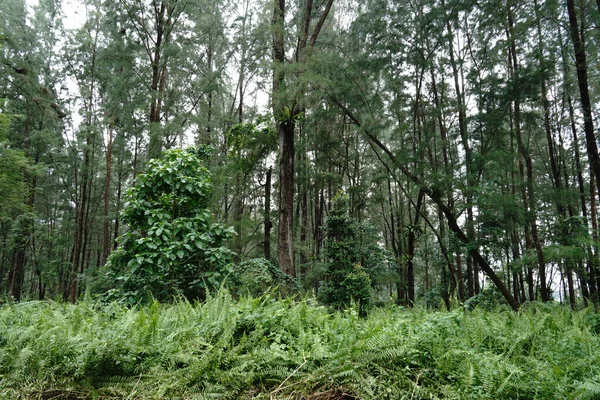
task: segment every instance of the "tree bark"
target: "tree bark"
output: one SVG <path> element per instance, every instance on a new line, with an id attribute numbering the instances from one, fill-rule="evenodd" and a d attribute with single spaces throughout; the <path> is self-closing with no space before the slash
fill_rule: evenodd
<path id="1" fill-rule="evenodd" d="M 148 153 L 149 158 L 157 158 L 160 154 L 162 150 L 162 135 L 159 128 L 162 100 L 162 95 L 161 86 L 164 91 L 164 76 L 166 73 L 166 61 L 161 60 L 164 46 L 166 28 L 165 23 L 165 15 L 167 7 L 166 3 L 153 0 L 154 14 L 156 32 L 156 37 L 153 41 L 154 45 L 152 56 L 150 60 L 151 64 L 152 74 L 150 87 L 151 91 L 150 111 L 149 113 L 150 135 Z"/>
<path id="2" fill-rule="evenodd" d="M 461 140 L 465 153 L 465 163 L 467 186 L 465 197 L 467 212 L 466 230 L 470 241 L 474 241 L 475 235 L 473 204 L 473 194 L 475 186 L 475 177 L 472 162 L 473 158 L 472 151 L 469 141 L 467 129 L 465 101 L 461 88 L 459 71 L 454 52 L 454 37 L 450 18 L 446 21 L 446 26 L 450 42 L 448 48 L 454 81 L 454 87 L 457 98 L 459 129 Z M 467 254 L 467 285 L 468 297 L 476 295 L 477 279 L 476 266 L 472 264 L 474 260 Z M 445 1 L 442 0 L 442 6 L 445 7 Z"/>
<path id="3" fill-rule="evenodd" d="M 533 167 L 531 157 L 522 139 L 520 115 L 520 97 L 521 95 L 519 87 L 520 83 L 518 62 L 516 52 L 516 43 L 514 29 L 513 16 L 511 6 L 507 4 L 508 22 L 508 30 L 507 34 L 510 42 L 509 60 L 511 73 L 511 78 L 513 82 L 515 92 L 513 101 L 514 107 L 514 124 L 517 141 L 517 147 L 520 155 L 525 162 L 526 172 L 525 177 L 521 171 L 525 186 L 523 189 L 524 196 L 523 200 L 527 202 L 526 209 L 530 214 L 530 222 L 531 236 L 536 253 L 540 282 L 541 299 L 545 302 L 550 300 L 548 291 L 544 255 L 537 229 L 537 217 L 533 184 Z"/>
<path id="4" fill-rule="evenodd" d="M 589 90 L 587 68 L 587 62 L 584 42 L 584 38 L 580 34 L 574 0 L 567 0 L 567 7 L 569 18 L 570 33 L 574 48 L 578 82 L 580 97 L 584 120 L 584 128 L 588 157 L 593 170 L 596 177 L 600 176 L 600 158 L 594 132 L 593 121 L 592 108 Z M 600 185 L 596 184 L 596 191 L 600 197 Z"/>
<path id="5" fill-rule="evenodd" d="M 271 188 L 272 168 L 270 167 L 266 174 L 265 193 L 264 226 L 264 257 L 267 261 L 271 259 L 271 220 L 270 216 L 271 206 Z"/>
<path id="6" fill-rule="evenodd" d="M 544 73 L 541 80 L 542 103 L 544 114 L 544 128 L 546 135 L 553 182 L 555 188 L 560 197 L 556 204 L 559 215 L 565 217 L 565 207 L 563 203 L 561 190 L 562 186 L 561 176 L 556 158 L 555 145 L 551 128 L 550 119 L 550 103 L 548 99 L 547 80 L 545 72 Z M 536 23 L 538 39 L 538 61 L 540 70 L 544 71 L 545 66 L 543 38 L 542 36 L 541 23 L 540 19 L 541 19 L 538 0 L 534 1 L 536 17 Z"/>
<path id="7" fill-rule="evenodd" d="M 103 237 L 102 264 L 105 264 L 111 250 L 110 225 L 109 211 L 110 199 L 110 193 L 112 170 L 112 153 L 113 143 L 114 123 L 111 123 L 109 134 L 109 140 L 106 152 L 106 178 L 104 194 L 104 212 Z"/>
<path id="8" fill-rule="evenodd" d="M 297 94 L 288 104 L 282 99 L 286 81 L 286 74 L 284 70 L 285 58 L 285 41 L 284 37 L 285 27 L 285 0 L 274 0 L 274 5 L 272 17 L 273 47 L 273 84 L 272 89 L 273 111 L 277 124 L 277 129 L 279 140 L 279 203 L 278 252 L 279 268 L 289 275 L 295 277 L 293 213 L 294 197 L 294 166 L 295 148 L 294 144 L 295 116 L 300 110 L 296 108 L 303 93 Z M 316 24 L 309 39 L 310 22 L 312 18 L 312 0 L 307 0 L 304 9 L 303 23 L 296 53 L 297 63 L 305 63 L 307 55 L 307 49 L 314 46 L 324 23 L 331 9 L 334 0 L 328 0 L 324 10 Z"/>

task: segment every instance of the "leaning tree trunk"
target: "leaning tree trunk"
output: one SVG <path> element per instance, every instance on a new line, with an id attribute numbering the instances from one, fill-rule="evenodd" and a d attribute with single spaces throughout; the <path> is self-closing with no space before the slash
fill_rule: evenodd
<path id="1" fill-rule="evenodd" d="M 411 181 L 418 187 L 435 203 L 446 218 L 450 230 L 454 233 L 456 238 L 468 248 L 468 253 L 481 268 L 484 273 L 489 277 L 498 289 L 512 309 L 516 311 L 520 308 L 520 304 L 515 298 L 488 262 L 479 251 L 478 247 L 464 232 L 458 223 L 457 217 L 449 206 L 443 200 L 445 193 L 438 189 L 430 187 L 418 176 L 411 172 L 406 165 L 400 163 L 398 157 L 383 143 L 373 134 L 369 130 L 365 129 L 362 131 L 369 140 L 389 157 L 390 161 Z M 359 119 L 350 110 L 334 97 L 329 97 L 349 118 L 356 126 L 361 127 L 363 126 Z"/>

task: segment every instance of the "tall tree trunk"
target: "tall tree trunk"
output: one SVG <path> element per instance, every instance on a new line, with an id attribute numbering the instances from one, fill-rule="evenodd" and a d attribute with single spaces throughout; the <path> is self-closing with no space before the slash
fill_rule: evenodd
<path id="1" fill-rule="evenodd" d="M 271 220 L 270 216 L 271 208 L 271 187 L 272 169 L 270 166 L 266 174 L 265 193 L 264 226 L 264 258 L 270 261 L 271 257 Z"/>
<path id="2" fill-rule="evenodd" d="M 421 209 L 424 197 L 424 192 L 420 190 L 415 208 L 415 217 L 409 230 L 407 244 L 407 259 L 406 280 L 408 300 L 408 305 L 412 307 L 415 301 L 415 288 L 414 265 L 416 234 L 415 234 L 419 221 L 421 213 Z"/>
<path id="3" fill-rule="evenodd" d="M 460 74 L 454 51 L 454 36 L 452 28 L 451 19 L 448 18 L 446 24 L 449 40 L 448 50 L 454 79 L 454 88 L 456 93 L 458 112 L 458 121 L 460 135 L 465 154 L 465 163 L 467 186 L 465 193 L 465 199 L 467 211 L 466 229 L 469 240 L 473 242 L 475 238 L 474 216 L 473 209 L 473 199 L 475 184 L 476 185 L 472 162 L 473 158 L 472 151 L 469 141 L 467 129 L 466 112 L 464 97 L 460 82 Z M 475 279 L 477 279 L 475 272 L 476 268 L 473 264 L 473 260 L 467 253 L 467 286 L 468 296 L 471 297 L 476 293 L 476 284 Z M 445 1 L 442 0 L 442 7 L 446 6 Z"/>
<path id="4" fill-rule="evenodd" d="M 514 124 L 517 141 L 518 150 L 525 163 L 526 170 L 525 183 L 525 197 L 528 203 L 527 209 L 531 215 L 530 227 L 531 231 L 531 236 L 536 253 L 540 283 L 541 301 L 549 301 L 550 297 L 547 288 L 547 282 L 544 256 L 537 228 L 537 219 L 533 182 L 533 167 L 531 158 L 528 150 L 525 146 L 522 136 L 521 130 L 520 111 L 520 92 L 519 87 L 520 83 L 519 72 L 519 68 L 516 51 L 516 42 L 514 28 L 512 9 L 509 3 L 507 6 L 508 16 L 508 30 L 507 34 L 510 42 L 510 68 L 515 90 L 513 103 L 514 107 Z"/>
<path id="5" fill-rule="evenodd" d="M 569 18 L 570 35 L 574 48 L 579 91 L 584 120 L 584 129 L 588 158 L 590 165 L 590 182 L 592 186 L 591 200 L 592 204 L 590 208 L 591 212 L 592 230 L 594 233 L 593 241 L 596 248 L 596 254 L 592 255 L 591 262 L 587 264 L 590 272 L 590 278 L 595 277 L 595 282 L 591 279 L 590 290 L 593 294 L 592 299 L 597 306 L 598 302 L 598 292 L 600 292 L 600 271 L 597 264 L 598 249 L 597 225 L 595 203 L 597 193 L 600 199 L 600 182 L 597 178 L 600 174 L 600 159 L 593 124 L 592 106 L 589 91 L 587 71 L 587 61 L 584 40 L 584 36 L 583 21 L 580 28 L 577 18 L 574 0 L 567 0 L 567 7 Z M 577 137 L 573 114 L 572 104 L 569 96 L 569 110 L 574 138 Z M 581 191 L 583 177 L 578 173 L 578 179 Z M 583 194 L 581 194 L 582 202 L 582 209 L 585 209 L 585 203 Z M 600 0 L 597 0 L 598 8 L 600 12 Z M 563 56 L 564 69 L 566 69 L 566 63 Z"/>
<path id="6" fill-rule="evenodd" d="M 156 33 L 156 37 L 151 40 L 154 44 L 152 51 L 150 61 L 151 63 L 152 75 L 150 84 L 151 96 L 149 117 L 150 135 L 148 149 L 148 158 L 155 158 L 159 157 L 162 150 L 163 142 L 163 136 L 159 125 L 161 117 L 161 109 L 163 96 L 166 71 L 166 60 L 162 59 L 168 33 L 167 20 L 164 18 L 167 11 L 167 3 L 161 1 L 153 0 L 154 14 Z M 146 30 L 145 24 L 142 28 Z M 148 31 L 144 32 L 149 35 Z"/>
<path id="7" fill-rule="evenodd" d="M 600 250 L 599 247 L 600 240 L 598 236 L 598 225 L 595 190 L 598 184 L 597 183 L 598 177 L 596 177 L 590 165 L 590 218 L 592 226 L 592 236 L 594 247 L 594 254 L 592 263 L 595 270 L 596 288 L 598 288 L 598 292 L 600 292 L 600 274 L 598 270 L 598 258 Z"/>
<path id="8" fill-rule="evenodd" d="M 294 256 L 293 219 L 294 181 L 294 125 L 293 121 L 281 122 L 278 125 L 280 156 L 279 170 L 279 213 L 278 236 L 278 256 L 280 269 L 287 274 L 293 277 L 296 276 Z"/>
<path id="9" fill-rule="evenodd" d="M 442 148 L 442 153 L 444 173 L 448 180 L 452 180 L 452 171 L 449 160 L 448 151 L 447 129 L 443 117 L 442 105 L 439 97 L 433 64 L 430 68 L 431 82 L 434 99 L 434 103 L 437 110 L 437 120 L 440 132 L 440 136 Z M 452 265 L 451 257 L 448 255 L 447 260 L 448 269 L 450 273 L 450 280 L 449 297 L 452 296 L 457 288 L 457 281 L 459 281 L 458 296 L 460 301 L 464 303 L 464 283 L 461 268 L 454 269 Z M 441 211 L 439 211 L 439 221 L 440 239 L 441 241 L 445 240 L 445 227 Z M 459 256 L 457 260 L 457 264 L 462 262 Z"/>
<path id="10" fill-rule="evenodd" d="M 565 216 L 565 208 L 562 197 L 562 185 L 560 172 L 556 158 L 555 145 L 552 133 L 550 121 L 550 103 L 548 99 L 547 80 L 545 72 L 541 80 L 541 85 L 542 103 L 544 114 L 544 128 L 546 135 L 549 156 L 554 187 L 560 196 L 556 204 L 558 213 L 563 217 Z M 544 55 L 544 49 L 541 25 L 541 19 L 538 0 L 534 0 L 536 19 L 536 23 L 538 39 L 538 61 L 540 70 L 544 71 L 546 62 Z"/>
<path id="11" fill-rule="evenodd" d="M 11 282 L 11 297 L 18 303 L 21 299 L 21 291 L 23 283 L 24 277 L 25 253 L 25 249 L 20 249 L 15 253 L 14 260 L 14 267 L 10 278 Z"/>
<path id="12" fill-rule="evenodd" d="M 120 158 L 119 164 L 119 168 L 117 176 L 117 184 L 116 203 L 115 218 L 114 222 L 113 243 L 113 250 L 116 250 L 118 246 L 117 238 L 119 237 L 119 214 L 121 210 L 122 187 L 123 185 L 123 174 L 122 170 L 124 161 L 121 153 Z"/>
<path id="13" fill-rule="evenodd" d="M 22 287 L 25 275 L 26 255 L 26 250 L 33 233 L 31 229 L 27 226 L 18 233 L 20 243 L 18 245 L 13 256 L 13 267 L 10 272 L 9 277 L 11 297 L 16 301 L 20 301 L 22 293 Z M 35 203 L 35 196 L 37 183 L 37 179 L 36 175 L 24 170 L 24 177 L 27 190 L 25 203 L 28 209 L 32 210 Z M 32 152 L 31 148 L 30 111 L 31 106 L 29 101 L 26 102 L 26 111 L 24 133 L 25 137 L 24 144 L 25 155 L 30 157 Z M 36 166 L 39 160 L 39 156 L 36 152 L 34 162 Z"/>
<path id="14" fill-rule="evenodd" d="M 294 99 L 287 105 L 283 103 L 282 92 L 285 88 L 286 74 L 284 70 L 285 58 L 285 0 L 275 0 L 272 17 L 273 47 L 273 84 L 272 88 L 273 112 L 277 122 L 277 128 L 279 139 L 279 220 L 278 233 L 279 269 L 291 276 L 296 277 L 294 257 L 293 222 L 294 178 L 294 163 L 295 151 L 294 144 L 295 116 L 299 110 L 296 107 L 303 93 L 298 93 Z M 303 9 L 303 23 L 296 53 L 296 61 L 303 64 L 308 56 L 307 48 L 314 46 L 331 9 L 334 0 L 328 0 L 309 38 L 310 24 L 312 17 L 312 0 L 307 0 Z"/>
<path id="15" fill-rule="evenodd" d="M 301 214 L 302 218 L 300 230 L 300 242 L 302 246 L 302 249 L 300 253 L 300 262 L 304 267 L 302 268 L 306 269 L 306 265 L 308 262 L 308 257 L 309 251 L 308 246 L 307 235 L 309 227 L 308 200 L 308 184 L 306 181 L 308 179 L 305 174 L 304 181 L 302 185 L 301 200 Z"/>
<path id="16" fill-rule="evenodd" d="M 277 121 L 277 131 L 279 139 L 279 212 L 278 235 L 278 253 L 279 269 L 291 276 L 295 276 L 293 235 L 293 206 L 294 184 L 294 133 L 293 110 L 289 107 L 282 104 L 277 100 L 281 95 L 280 90 L 283 90 L 286 75 L 284 69 L 285 57 L 284 36 L 285 0 L 275 0 L 272 19 L 273 39 L 273 59 L 274 63 L 273 78 L 273 111 Z"/>
<path id="17" fill-rule="evenodd" d="M 92 162 L 94 155 L 93 151 L 95 147 L 94 126 L 94 98 L 96 87 L 96 68 L 97 46 L 99 30 L 96 30 L 93 46 L 90 68 L 91 73 L 90 78 L 89 96 L 85 105 L 86 113 L 86 118 L 84 122 L 85 137 L 84 141 L 83 158 L 83 162 L 81 170 L 81 184 L 80 191 L 81 195 L 79 204 L 76 204 L 76 222 L 74 244 L 73 263 L 71 277 L 71 287 L 70 302 L 75 303 L 77 299 L 78 289 L 78 276 L 83 269 L 83 262 L 86 248 L 87 228 L 87 221 L 89 213 L 89 205 L 88 203 L 91 191 L 91 182 L 93 173 L 92 168 Z"/>
<path id="18" fill-rule="evenodd" d="M 76 204 L 76 221 L 74 242 L 73 259 L 71 278 L 71 285 L 70 302 L 75 303 L 77 299 L 78 277 L 83 257 L 82 251 L 84 244 L 84 239 L 85 223 L 88 198 L 88 176 L 90 160 L 89 150 L 86 145 L 84 152 L 84 156 L 82 168 L 82 181 L 80 189 L 81 196 L 80 199 L 79 204 Z"/>
<path id="19" fill-rule="evenodd" d="M 600 176 L 600 159 L 593 124 L 592 106 L 589 91 L 587 68 L 587 61 L 583 33 L 583 28 L 580 33 L 574 0 L 567 0 L 567 7 L 569 18 L 570 33 L 574 48 L 578 82 L 581 103 L 584 120 L 584 128 L 588 157 L 596 178 Z M 596 184 L 597 192 L 600 197 L 600 185 Z"/>
<path id="20" fill-rule="evenodd" d="M 103 239 L 102 264 L 105 264 L 111 250 L 110 225 L 109 211 L 110 199 L 111 178 L 112 174 L 112 154 L 113 142 L 114 124 L 112 121 L 109 132 L 109 141 L 107 145 L 106 156 L 106 178 L 104 194 L 104 212 L 103 235 Z"/>

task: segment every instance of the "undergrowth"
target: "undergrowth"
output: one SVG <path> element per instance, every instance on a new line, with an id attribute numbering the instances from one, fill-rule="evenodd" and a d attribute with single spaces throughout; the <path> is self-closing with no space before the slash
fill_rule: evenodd
<path id="1" fill-rule="evenodd" d="M 360 318 L 355 310 L 331 313 L 308 298 L 300 300 L 277 300 L 270 296 L 233 300 L 227 292 L 223 291 L 201 304 L 191 304 L 183 300 L 170 305 L 155 303 L 143 308 L 127 308 L 116 303 L 83 302 L 76 305 L 36 302 L 5 305 L 0 308 L 0 398 L 8 399 L 315 399 L 597 399 L 600 395 L 600 318 L 590 310 L 575 312 L 560 308 L 534 306 L 516 314 L 510 311 L 430 312 L 420 309 L 408 310 L 396 307 L 374 310 L 367 319 Z"/>

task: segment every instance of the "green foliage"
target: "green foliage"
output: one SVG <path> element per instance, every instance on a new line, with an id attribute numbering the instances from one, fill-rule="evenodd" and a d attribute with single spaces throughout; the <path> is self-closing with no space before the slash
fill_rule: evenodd
<path id="1" fill-rule="evenodd" d="M 259 296 L 278 286 L 290 287 L 295 284 L 292 278 L 283 272 L 273 263 L 263 258 L 257 258 L 244 261 L 234 267 L 233 279 L 233 284 L 239 294 L 254 296 Z"/>
<path id="2" fill-rule="evenodd" d="M 276 121 L 288 124 L 290 123 L 294 123 L 301 120 L 303 116 L 302 112 L 292 115 L 292 111 L 288 106 L 284 106 L 278 115 L 276 115 Z"/>
<path id="3" fill-rule="evenodd" d="M 364 259 L 362 251 L 360 225 L 349 216 L 347 203 L 348 198 L 339 193 L 334 200 L 332 209 L 325 222 L 324 230 L 327 238 L 324 248 L 324 252 L 327 263 L 326 275 L 328 280 L 325 286 L 319 292 L 319 298 L 323 303 L 338 309 L 349 307 L 353 301 L 358 302 L 361 316 L 365 316 L 372 304 L 371 278 L 362 265 Z"/>
<path id="4" fill-rule="evenodd" d="M 590 322 L 594 317 L 590 310 L 572 312 L 565 308 L 530 308 L 519 313 L 477 310 L 467 313 L 458 310 L 450 313 L 393 307 L 374 310 L 365 320 L 352 310 L 332 314 L 309 298 L 298 300 L 274 300 L 270 295 L 258 298 L 244 297 L 237 302 L 224 290 L 202 303 L 192 304 L 182 299 L 168 306 L 155 302 L 140 308 L 128 308 L 118 303 L 98 303 L 83 301 L 77 305 L 37 302 L 4 305 L 0 310 L 0 397 L 13 399 L 50 398 L 158 399 L 165 398 L 278 399 L 303 398 L 320 393 L 323 397 L 343 392 L 361 399 L 534 399 L 597 398 L 600 372 L 600 337 L 591 329 Z"/>
<path id="5" fill-rule="evenodd" d="M 587 251 L 587 246 L 591 244 L 586 221 L 581 217 L 575 216 L 559 220 L 554 229 L 554 237 L 555 243 L 544 248 L 544 255 L 547 262 L 551 261 L 560 263 L 563 260 L 571 262 L 582 262 L 588 256 Z"/>
<path id="6" fill-rule="evenodd" d="M 25 213 L 18 216 L 15 220 L 12 226 L 9 237 L 9 241 L 11 250 L 16 251 L 25 251 L 30 244 L 31 240 L 31 232 L 33 228 L 34 215 L 30 213 Z"/>
<path id="7" fill-rule="evenodd" d="M 277 144 L 277 134 L 271 127 L 260 127 L 251 123 L 241 123 L 235 125 L 227 131 L 228 157 L 232 162 L 235 167 L 247 173 L 255 168 L 258 162 L 264 158 L 267 154 L 275 149 Z"/>
<path id="8" fill-rule="evenodd" d="M 122 218 L 130 227 L 130 231 L 120 237 L 118 249 L 112 253 L 107 263 L 110 278 L 118 281 L 120 286 L 110 294 L 130 303 L 148 300 L 152 297 L 162 300 L 168 300 L 180 294 L 189 299 L 204 299 L 207 289 L 219 286 L 226 275 L 231 272 L 230 263 L 230 252 L 222 246 L 223 242 L 232 236 L 232 230 L 219 224 L 211 223 L 208 205 L 211 193 L 210 175 L 199 157 L 204 151 L 192 148 L 184 150 L 166 150 L 160 159 L 151 160 L 148 164 L 148 172 L 139 177 L 136 186 L 129 190 Z"/>
<path id="9" fill-rule="evenodd" d="M 491 285 L 487 285 L 480 293 L 466 300 L 463 307 L 467 310 L 473 310 L 476 308 L 478 308 L 490 311 L 496 309 L 501 305 L 508 306 L 506 301 L 503 296 L 495 286 Z"/>
<path id="10" fill-rule="evenodd" d="M 25 199 L 26 187 L 24 181 L 24 174 L 31 168 L 27 159 L 23 151 L 12 148 L 8 140 L 8 134 L 13 116 L 0 112 L 0 193 L 3 193 L 0 197 L 0 218 L 2 218 L 25 211 Z"/>

